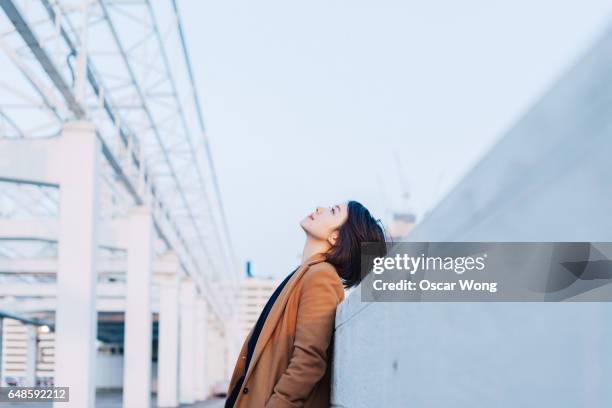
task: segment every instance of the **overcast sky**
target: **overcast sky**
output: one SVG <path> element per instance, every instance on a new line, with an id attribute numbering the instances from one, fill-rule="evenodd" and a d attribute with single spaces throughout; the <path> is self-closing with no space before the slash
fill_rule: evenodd
<path id="1" fill-rule="evenodd" d="M 236 253 L 241 263 L 251 258 L 256 275 L 285 276 L 298 261 L 304 238 L 298 222 L 315 207 L 352 199 L 362 201 L 377 217 L 387 220 L 392 210 L 401 207 L 401 189 L 410 188 L 412 208 L 419 216 L 430 210 L 523 112 L 576 60 L 612 21 L 612 1 L 517 0 L 513 1 L 318 1 L 181 1 L 183 18 Z M 398 166 L 403 171 L 407 186 L 401 185 Z"/>

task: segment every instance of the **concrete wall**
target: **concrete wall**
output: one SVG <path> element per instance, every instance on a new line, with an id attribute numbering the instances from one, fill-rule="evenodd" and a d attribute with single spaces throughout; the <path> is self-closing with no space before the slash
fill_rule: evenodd
<path id="1" fill-rule="evenodd" d="M 123 363 L 124 359 L 122 355 L 102 353 L 98 351 L 97 353 L 96 370 L 95 380 L 96 380 L 95 388 L 123 388 Z"/>
<path id="2" fill-rule="evenodd" d="M 105 353 L 98 351 L 97 353 L 95 383 L 96 388 L 101 389 L 121 389 L 123 386 L 123 374 L 124 356 L 122 355 Z M 151 388 L 155 393 L 157 390 L 157 362 L 151 362 L 151 380 L 152 384 Z"/>
<path id="3" fill-rule="evenodd" d="M 458 304 L 448 303 L 361 303 L 357 288 L 338 309 L 334 353 L 332 404 L 338 407 L 612 407 L 612 303 L 533 303 L 529 304 L 487 303 Z M 608 32 L 500 141 L 412 233 L 409 239 L 418 241 L 612 241 L 612 32 Z"/>

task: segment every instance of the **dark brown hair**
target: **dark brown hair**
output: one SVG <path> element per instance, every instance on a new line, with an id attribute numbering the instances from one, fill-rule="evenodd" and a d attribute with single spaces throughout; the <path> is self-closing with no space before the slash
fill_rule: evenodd
<path id="1" fill-rule="evenodd" d="M 348 208 L 348 216 L 347 221 L 338 229 L 338 238 L 335 245 L 326 253 L 326 260 L 335 267 L 346 288 L 356 286 L 361 280 L 361 244 L 366 242 L 385 243 L 385 235 L 380 220 L 375 219 L 365 207 L 360 203 L 356 201 L 349 201 L 347 206 Z"/>

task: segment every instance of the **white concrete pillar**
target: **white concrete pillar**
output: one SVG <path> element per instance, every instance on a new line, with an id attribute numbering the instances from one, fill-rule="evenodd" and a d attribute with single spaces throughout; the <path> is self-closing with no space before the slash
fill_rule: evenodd
<path id="1" fill-rule="evenodd" d="M 225 346 L 222 325 L 218 319 L 219 318 L 215 316 L 214 327 L 211 323 L 211 335 L 209 346 L 212 351 L 209 355 L 209 358 L 212 370 L 210 376 L 212 384 L 216 384 L 218 382 L 228 378 L 226 375 L 225 364 Z"/>
<path id="2" fill-rule="evenodd" d="M 152 325 L 151 294 L 153 254 L 153 236 L 154 232 L 151 211 L 145 206 L 132 208 L 128 216 L 127 227 L 129 240 L 127 248 L 126 308 L 125 315 L 123 397 L 123 407 L 149 408 L 151 396 L 151 359 Z"/>
<path id="3" fill-rule="evenodd" d="M 180 293 L 180 349 L 179 353 L 180 357 L 179 366 L 179 401 L 183 404 L 193 404 L 195 400 L 195 328 L 196 286 L 194 280 L 187 278 L 181 282 Z"/>
<path id="4" fill-rule="evenodd" d="M 196 304 L 196 322 L 195 327 L 196 331 L 195 372 L 195 396 L 196 400 L 201 401 L 205 400 L 208 396 L 209 392 L 209 388 L 207 370 L 207 366 L 209 363 L 207 353 L 208 314 L 208 309 L 206 299 L 201 295 L 197 297 Z"/>
<path id="5" fill-rule="evenodd" d="M 59 144 L 61 159 L 59 163 L 59 173 L 60 187 L 57 288 L 55 371 L 55 386 L 70 386 L 70 402 L 55 403 L 54 406 L 64 408 L 93 408 L 95 403 L 95 350 L 97 330 L 96 295 L 97 274 L 96 269 L 97 247 L 97 230 L 99 214 L 99 158 L 101 150 L 96 135 L 94 126 L 91 122 L 79 121 L 66 123 Z"/>
<path id="6" fill-rule="evenodd" d="M 37 327 L 32 325 L 25 325 L 26 333 L 25 365 L 25 386 L 31 387 L 36 386 L 36 374 L 37 352 Z"/>
<path id="7" fill-rule="evenodd" d="M 237 314 L 234 314 L 233 317 L 229 321 L 224 323 L 223 336 L 222 342 L 225 352 L 223 363 L 222 375 L 226 378 L 230 378 L 233 372 L 233 364 L 237 359 L 244 339 L 241 333 Z"/>
<path id="8" fill-rule="evenodd" d="M 231 363 L 227 363 L 232 360 L 232 348 L 231 344 L 232 340 L 230 332 L 227 327 L 223 331 L 223 356 L 223 374 L 225 378 L 231 378 L 230 367 Z"/>
<path id="9" fill-rule="evenodd" d="M 217 333 L 216 324 L 209 313 L 207 340 L 207 372 L 206 370 L 207 381 L 211 390 L 215 385 L 219 379 L 217 373 L 219 365 L 218 361 L 218 357 L 219 351 L 217 345 Z"/>
<path id="10" fill-rule="evenodd" d="M 174 254 L 167 254 L 163 257 L 174 265 L 173 270 L 157 276 L 160 289 L 158 343 L 158 370 L 157 403 L 158 407 L 177 407 L 178 403 L 179 335 L 179 286 L 178 275 L 179 265 L 178 260 Z"/>
<path id="11" fill-rule="evenodd" d="M 1 387 L 5 386 L 4 382 L 3 367 L 3 356 L 4 352 L 3 347 L 3 340 L 4 324 L 4 320 L 1 316 L 0 319 L 0 387 Z"/>

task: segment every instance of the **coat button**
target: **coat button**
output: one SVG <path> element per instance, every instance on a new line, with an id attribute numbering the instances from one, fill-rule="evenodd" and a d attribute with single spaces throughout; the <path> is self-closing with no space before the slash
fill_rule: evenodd
<path id="1" fill-rule="evenodd" d="M 248 387 L 246 387 L 243 389 L 243 393 L 245 394 L 248 394 L 249 390 Z"/>

